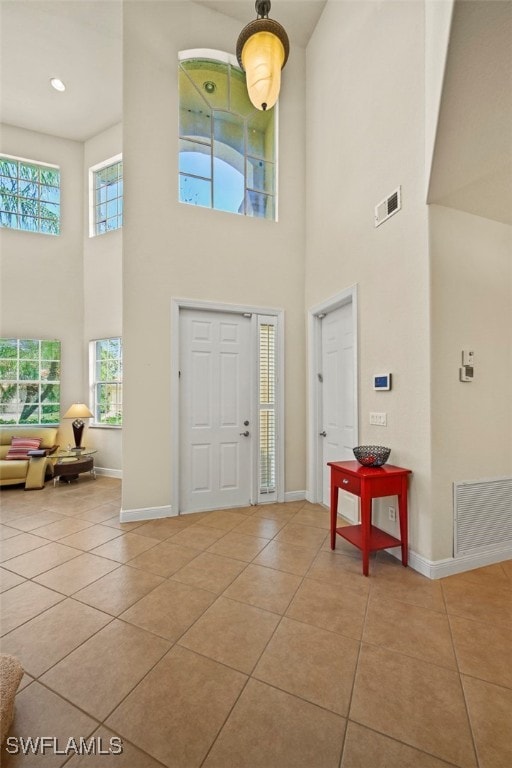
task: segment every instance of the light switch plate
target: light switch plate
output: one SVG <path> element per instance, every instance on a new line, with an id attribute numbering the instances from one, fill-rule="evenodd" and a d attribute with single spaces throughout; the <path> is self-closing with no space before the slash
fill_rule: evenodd
<path id="1" fill-rule="evenodd" d="M 370 412 L 370 425 L 387 426 L 387 413 L 383 412 Z"/>

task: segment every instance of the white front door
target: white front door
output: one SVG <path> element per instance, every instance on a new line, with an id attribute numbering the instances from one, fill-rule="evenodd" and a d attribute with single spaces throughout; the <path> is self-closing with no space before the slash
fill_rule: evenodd
<path id="1" fill-rule="evenodd" d="M 356 433 L 354 393 L 355 372 L 354 367 L 354 337 L 352 303 L 348 302 L 326 314 L 321 321 L 322 366 L 321 381 L 321 432 L 326 434 L 321 438 L 322 484 L 322 500 L 325 505 L 330 506 L 330 469 L 326 462 L 353 460 L 354 456 L 352 450 Z M 357 520 L 358 510 L 356 497 L 340 492 L 339 512 L 351 520 Z"/>
<path id="2" fill-rule="evenodd" d="M 251 498 L 251 394 L 251 321 L 249 317 L 228 313 L 181 309 L 180 317 L 180 513 L 249 505 Z"/>

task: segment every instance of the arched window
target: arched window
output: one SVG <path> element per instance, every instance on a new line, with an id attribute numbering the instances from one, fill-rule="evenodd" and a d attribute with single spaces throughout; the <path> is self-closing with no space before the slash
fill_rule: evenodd
<path id="1" fill-rule="evenodd" d="M 244 74 L 237 65 L 235 57 L 218 51 L 193 50 L 180 52 L 179 75 L 180 110 L 179 139 L 179 198 L 181 202 L 272 220 L 276 220 L 275 159 L 275 108 L 266 112 L 256 110 L 248 99 Z"/>

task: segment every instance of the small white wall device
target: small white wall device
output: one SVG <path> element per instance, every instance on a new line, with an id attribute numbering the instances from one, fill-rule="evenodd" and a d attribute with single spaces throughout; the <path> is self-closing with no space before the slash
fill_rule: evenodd
<path id="1" fill-rule="evenodd" d="M 375 374 L 373 377 L 373 386 L 374 390 L 379 391 L 387 391 L 391 390 L 392 375 L 390 372 L 385 374 Z"/>
<path id="2" fill-rule="evenodd" d="M 474 375 L 474 350 L 464 349 L 462 352 L 462 366 L 459 370 L 460 380 L 462 382 L 469 382 L 473 381 Z"/>

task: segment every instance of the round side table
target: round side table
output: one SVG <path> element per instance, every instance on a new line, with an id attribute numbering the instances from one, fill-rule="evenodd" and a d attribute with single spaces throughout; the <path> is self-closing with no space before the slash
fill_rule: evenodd
<path id="1" fill-rule="evenodd" d="M 94 478 L 96 477 L 94 466 L 94 458 L 90 455 L 79 457 L 75 460 L 67 462 L 58 462 L 53 466 L 53 474 L 54 486 L 59 478 L 61 482 L 70 482 L 78 479 L 78 475 L 89 471 Z"/>

